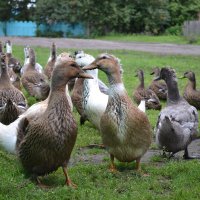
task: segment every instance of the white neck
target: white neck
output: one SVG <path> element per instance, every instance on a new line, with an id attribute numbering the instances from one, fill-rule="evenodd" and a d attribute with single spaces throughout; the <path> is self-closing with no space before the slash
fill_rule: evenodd
<path id="1" fill-rule="evenodd" d="M 114 93 L 123 94 L 125 92 L 125 88 L 123 83 L 116 83 L 118 84 L 114 84 L 110 85 L 109 90 L 109 94 L 112 95 Z"/>
<path id="2" fill-rule="evenodd" d="M 8 53 L 12 54 L 12 46 L 7 43 L 6 44 L 6 53 Z"/>
<path id="3" fill-rule="evenodd" d="M 138 107 L 141 111 L 145 113 L 146 109 L 145 104 L 145 100 L 141 100 L 141 101 Z"/>

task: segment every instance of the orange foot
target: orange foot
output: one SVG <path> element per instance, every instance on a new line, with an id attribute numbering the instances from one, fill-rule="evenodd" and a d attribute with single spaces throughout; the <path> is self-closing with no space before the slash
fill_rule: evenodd
<path id="1" fill-rule="evenodd" d="M 66 182 L 66 185 L 73 188 L 74 189 L 78 188 L 77 187 L 77 185 L 73 183 L 69 178 Z"/>

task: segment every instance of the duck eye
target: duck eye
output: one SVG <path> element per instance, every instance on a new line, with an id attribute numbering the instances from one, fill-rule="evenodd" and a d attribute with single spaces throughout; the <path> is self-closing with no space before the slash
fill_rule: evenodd
<path id="1" fill-rule="evenodd" d="M 71 64 L 72 67 L 76 67 L 76 64 L 74 63 Z"/>
<path id="2" fill-rule="evenodd" d="M 106 59 L 108 57 L 104 56 L 103 55 L 102 59 Z"/>

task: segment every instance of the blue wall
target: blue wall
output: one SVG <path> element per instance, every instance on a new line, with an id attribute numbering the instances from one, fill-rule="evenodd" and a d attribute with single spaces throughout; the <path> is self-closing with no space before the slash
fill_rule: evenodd
<path id="1" fill-rule="evenodd" d="M 36 33 L 37 29 L 41 31 L 40 32 L 44 33 L 49 31 L 52 32 L 57 32 L 62 31 L 63 33 L 63 37 L 72 36 L 81 36 L 85 35 L 85 29 L 83 25 L 78 23 L 74 25 L 70 24 L 62 23 L 57 23 L 50 26 L 51 25 L 48 25 L 42 24 L 37 27 L 37 25 L 35 22 L 29 21 L 8 21 L 6 22 L 0 22 L 0 36 L 36 36 Z"/>

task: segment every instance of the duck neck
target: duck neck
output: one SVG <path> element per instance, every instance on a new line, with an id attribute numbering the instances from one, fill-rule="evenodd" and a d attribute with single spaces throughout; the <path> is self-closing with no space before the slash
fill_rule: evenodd
<path id="1" fill-rule="evenodd" d="M 144 88 L 144 77 L 143 72 L 139 77 L 140 83 L 138 87 L 143 88 Z"/>
<path id="2" fill-rule="evenodd" d="M 99 90 L 98 83 L 98 69 L 94 69 L 96 70 L 91 73 L 92 70 L 86 70 L 86 74 L 87 73 L 93 76 L 93 79 L 85 79 L 84 82 L 84 89 L 85 91 L 86 87 L 90 90 L 92 91 L 93 90 Z"/>
<path id="3" fill-rule="evenodd" d="M 6 65 L 4 68 L 1 68 L 1 74 L 0 81 L 0 85 L 5 85 L 3 86 L 7 85 L 11 85 L 10 80 L 10 79 Z"/>
<path id="4" fill-rule="evenodd" d="M 168 101 L 173 102 L 175 102 L 179 100 L 180 99 L 180 95 L 179 93 L 177 81 L 172 78 L 168 78 L 166 82 L 168 91 Z"/>
<path id="5" fill-rule="evenodd" d="M 193 80 L 189 80 L 187 86 L 187 87 L 191 89 L 196 90 L 196 80 L 194 76 Z"/>
<path id="6" fill-rule="evenodd" d="M 65 108 L 65 106 L 62 106 L 66 104 L 67 101 L 68 103 L 66 96 L 65 90 L 66 86 L 65 85 L 61 87 L 52 87 L 48 97 L 49 101 L 48 102 L 48 109 L 54 109 L 55 105 L 57 105 L 63 107 L 62 109 L 64 110 Z"/>

